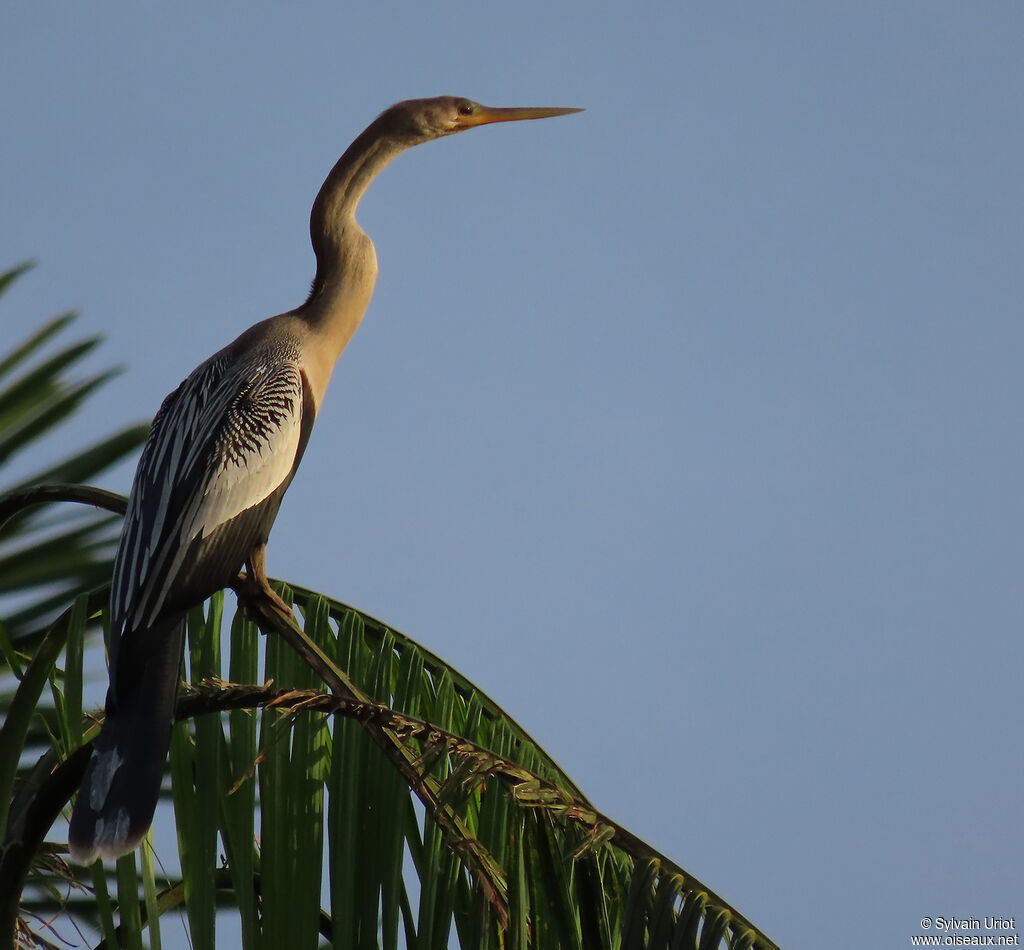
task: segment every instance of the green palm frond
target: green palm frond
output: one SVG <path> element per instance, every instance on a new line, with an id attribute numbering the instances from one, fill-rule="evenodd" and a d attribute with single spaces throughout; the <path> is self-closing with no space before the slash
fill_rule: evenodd
<path id="1" fill-rule="evenodd" d="M 195 687 L 182 696 L 169 768 L 182 871 L 157 880 L 150 859 L 139 872 L 133 856 L 82 880 L 43 840 L 85 767 L 79 742 L 81 653 L 86 628 L 104 620 L 105 590 L 79 600 L 51 629 L 23 679 L 15 708 L 27 710 L 55 670 L 62 646 L 68 641 L 54 746 L 13 801 L 0 863 L 0 894 L 20 889 L 32 855 L 50 855 L 36 870 L 21 905 L 22 911 L 105 933 L 108 945 L 142 945 L 142 929 L 157 931 L 160 914 L 184 906 L 193 947 L 214 947 L 216 914 L 230 904 L 240 918 L 244 947 L 365 947 L 694 948 L 774 947 L 758 929 L 701 882 L 597 810 L 554 762 L 506 712 L 447 663 L 384 623 L 310 590 L 281 588 L 286 599 L 293 597 L 300 624 L 258 612 L 259 623 L 268 631 L 265 684 L 255 684 L 260 640 L 255 622 L 240 611 L 230 616 L 220 594 L 189 618 L 190 668 Z M 17 757 L 21 713 L 0 729 L 0 777 Z M 56 881 L 74 881 L 84 895 L 55 904 Z M 230 642 L 229 683 L 223 680 L 222 631 Z M 17 901 L 0 906 L 0 925 L 13 918 Z"/>
<path id="2" fill-rule="evenodd" d="M 48 623 L 73 596 L 107 581 L 120 524 L 105 514 L 42 507 L 19 509 L 0 526 L 0 613 L 4 634 L 11 643 L 22 648 L 38 640 Z M 78 366 L 102 341 L 98 335 L 48 352 L 47 347 L 75 321 L 73 312 L 52 319 L 0 358 L 0 472 L 25 450 L 48 436 L 53 436 L 88 397 L 112 377 L 116 370 L 77 375 Z M 92 479 L 138 449 L 146 437 L 149 424 L 139 423 L 122 429 L 28 477 L 7 484 L 3 491 L 18 492 L 36 484 L 56 482 L 78 483 Z M 25 264 L 0 273 L 0 295 L 31 267 Z M 0 656 L 0 678 L 9 663 Z"/>

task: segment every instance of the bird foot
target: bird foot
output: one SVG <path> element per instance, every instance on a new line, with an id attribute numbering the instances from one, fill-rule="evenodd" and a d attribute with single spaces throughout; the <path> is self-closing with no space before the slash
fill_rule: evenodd
<path id="1" fill-rule="evenodd" d="M 265 546 L 260 546 L 246 562 L 246 572 L 239 575 L 233 587 L 241 607 L 249 612 L 259 613 L 262 608 L 281 614 L 291 619 L 293 615 L 292 609 L 277 593 L 270 584 L 265 571 Z"/>
<path id="2" fill-rule="evenodd" d="M 240 607 L 251 613 L 259 613 L 261 609 L 268 609 L 292 617 L 292 608 L 269 585 L 261 586 L 248 572 L 239 574 L 238 578 L 232 586 L 237 596 Z"/>

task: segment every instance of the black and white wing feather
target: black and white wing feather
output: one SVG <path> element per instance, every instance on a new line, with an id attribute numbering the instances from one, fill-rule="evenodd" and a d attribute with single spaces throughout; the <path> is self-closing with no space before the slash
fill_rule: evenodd
<path id="1" fill-rule="evenodd" d="M 162 611 L 185 593 L 176 589 L 183 572 L 196 577 L 195 557 L 202 557 L 202 541 L 249 509 L 259 505 L 288 483 L 298 462 L 313 419 L 302 416 L 311 412 L 297 350 L 278 345 L 253 354 L 241 363 L 225 350 L 197 368 L 164 402 L 155 420 L 136 473 L 114 571 L 111 600 L 115 634 L 152 625 Z M 199 599 L 226 584 L 250 552 L 239 550 L 234 564 L 213 570 L 210 592 L 200 592 Z"/>
<path id="2" fill-rule="evenodd" d="M 156 417 L 137 470 L 114 569 L 112 593 L 111 683 L 106 705 L 106 718 L 86 771 L 69 827 L 69 843 L 74 859 L 88 864 L 101 854 L 113 859 L 137 846 L 151 824 L 160 789 L 174 715 L 185 635 L 185 611 L 231 581 L 254 548 L 265 542 L 279 504 L 301 456 L 315 414 L 295 345 L 267 344 L 239 357 L 233 345 L 199 367 L 167 398 Z"/>

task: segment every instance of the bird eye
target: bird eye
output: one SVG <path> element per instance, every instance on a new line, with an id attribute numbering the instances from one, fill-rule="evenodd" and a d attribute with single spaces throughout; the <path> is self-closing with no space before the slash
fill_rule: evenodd
<path id="1" fill-rule="evenodd" d="M 457 110 L 460 115 L 467 116 L 472 115 L 474 110 L 472 104 L 468 103 L 463 103 L 458 106 L 458 110 Z"/>

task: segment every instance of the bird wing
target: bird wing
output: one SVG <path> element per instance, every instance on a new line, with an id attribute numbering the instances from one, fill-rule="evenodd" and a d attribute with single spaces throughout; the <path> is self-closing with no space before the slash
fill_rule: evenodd
<path id="1" fill-rule="evenodd" d="M 285 482 L 293 470 L 302 439 L 303 379 L 297 352 L 278 348 L 238 361 L 226 353 L 217 354 L 194 371 L 165 401 L 156 417 L 138 466 L 115 565 L 111 600 L 115 633 L 153 623 L 164 605 L 192 545 L 238 515 L 263 501 Z M 249 551 L 239 552 L 239 566 Z"/>

